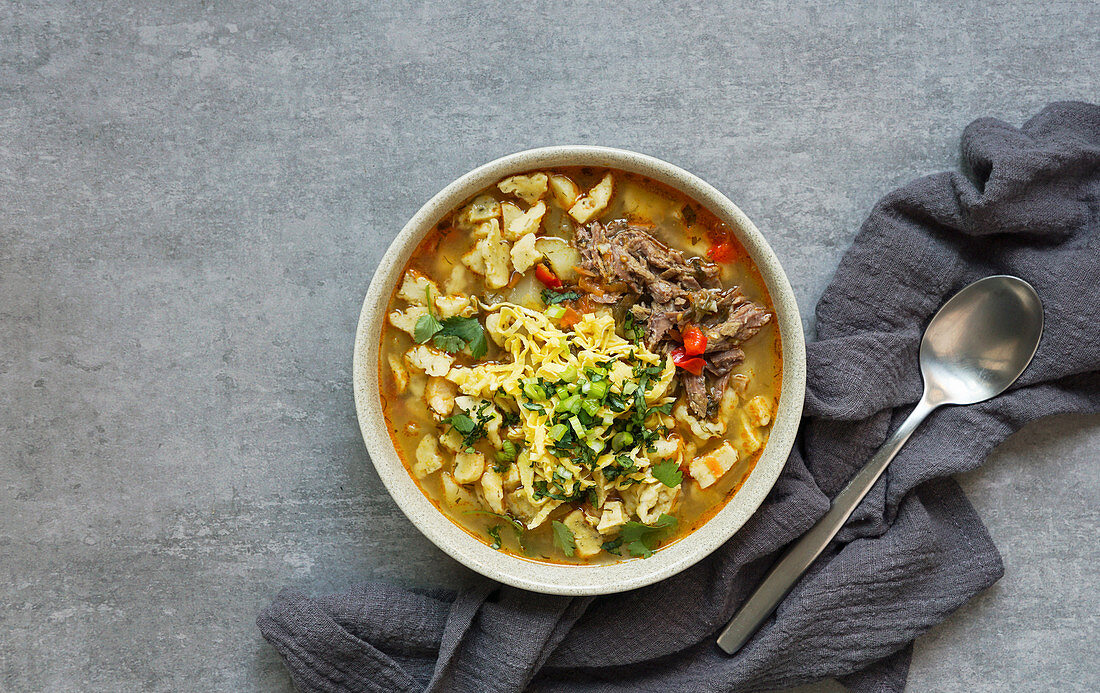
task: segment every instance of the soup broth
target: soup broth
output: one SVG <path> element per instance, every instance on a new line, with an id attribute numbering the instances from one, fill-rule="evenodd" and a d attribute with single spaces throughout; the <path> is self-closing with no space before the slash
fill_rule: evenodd
<path id="1" fill-rule="evenodd" d="M 770 297 L 754 264 L 728 228 L 700 204 L 655 181 L 625 171 L 580 167 L 537 170 L 500 180 L 442 218 L 414 251 L 390 300 L 381 340 L 380 393 L 390 435 L 411 476 L 446 516 L 490 547 L 531 559 L 565 563 L 595 563 L 645 557 L 692 531 L 724 506 L 750 474 L 766 442 L 781 384 L 780 342 Z"/>

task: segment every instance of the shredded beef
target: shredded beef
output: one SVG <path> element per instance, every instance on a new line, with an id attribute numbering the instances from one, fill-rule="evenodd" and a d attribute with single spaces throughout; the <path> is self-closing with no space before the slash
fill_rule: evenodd
<path id="1" fill-rule="evenodd" d="M 707 335 L 706 372 L 711 376 L 711 389 L 707 392 L 707 376 L 680 372 L 680 379 L 692 412 L 699 417 L 709 417 L 715 412 L 728 382 L 730 371 L 745 359 L 740 345 L 756 334 L 772 317 L 765 309 L 744 296 L 740 288 L 723 289 L 720 284 L 718 266 L 701 258 L 685 258 L 682 252 L 664 245 L 645 228 L 619 220 L 605 225 L 595 222 L 577 229 L 575 243 L 581 257 L 579 286 L 596 302 L 611 304 L 627 301 L 633 304 L 630 310 L 636 320 L 645 322 L 644 342 L 649 350 L 669 352 L 672 347 L 669 330 L 681 329 L 689 323 L 697 324 Z"/>
<path id="2" fill-rule="evenodd" d="M 688 401 L 689 406 L 694 414 L 698 417 L 704 418 L 708 416 L 709 405 L 705 377 L 702 375 L 696 375 L 687 372 L 681 373 L 681 379 Z"/>

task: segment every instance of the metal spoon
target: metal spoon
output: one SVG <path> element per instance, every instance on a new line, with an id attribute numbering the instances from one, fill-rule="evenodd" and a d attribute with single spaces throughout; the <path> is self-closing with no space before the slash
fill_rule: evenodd
<path id="1" fill-rule="evenodd" d="M 924 383 L 923 396 L 903 423 L 833 501 L 829 512 L 782 556 L 717 639 L 718 646 L 730 655 L 736 653 L 773 611 L 832 540 L 916 428 L 935 409 L 943 404 L 966 405 L 984 401 L 1005 391 L 1026 369 L 1038 346 L 1043 328 L 1043 311 L 1040 299 L 1030 284 L 1014 276 L 998 275 L 979 280 L 954 295 L 933 317 L 924 334 L 920 349 L 920 366 Z"/>

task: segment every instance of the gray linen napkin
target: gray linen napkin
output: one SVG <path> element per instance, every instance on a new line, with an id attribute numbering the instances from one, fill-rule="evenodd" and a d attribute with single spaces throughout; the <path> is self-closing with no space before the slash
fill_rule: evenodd
<path id="1" fill-rule="evenodd" d="M 690 691 L 763 690 L 835 676 L 856 691 L 898 691 L 905 687 L 911 641 L 1003 575 L 1001 560 L 978 516 L 950 476 L 979 466 L 992 448 L 1029 421 L 1058 412 L 1095 412 L 1100 405 L 1100 106 L 1056 102 L 1018 129 L 995 119 L 977 119 L 962 134 L 963 173 L 942 173 L 914 181 L 878 202 L 817 307 L 817 341 L 808 346 L 807 420 L 799 443 L 765 505 L 735 537 L 700 564 L 655 586 L 601 598 L 548 597 L 490 583 L 461 595 L 422 593 L 370 582 L 346 593 L 314 599 L 288 588 L 257 619 L 262 633 L 284 657 L 296 683 L 303 691 Z M 1014 390 L 981 405 L 940 409 L 914 435 L 827 553 L 747 646 L 732 659 L 716 649 L 714 638 L 783 547 L 810 527 L 843 485 L 880 445 L 922 393 L 916 355 L 922 328 L 947 297 L 983 275 L 1015 273 L 1033 284 L 1045 304 L 1046 330 L 1034 361 Z"/>

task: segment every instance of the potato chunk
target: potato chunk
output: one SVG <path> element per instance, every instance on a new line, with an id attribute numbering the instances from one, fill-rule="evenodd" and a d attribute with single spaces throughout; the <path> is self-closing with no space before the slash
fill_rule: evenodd
<path id="1" fill-rule="evenodd" d="M 705 489 L 717 482 L 739 459 L 738 452 L 726 441 L 716 449 L 702 456 L 694 458 L 689 465 L 689 474 L 698 482 L 700 487 Z"/>
<path id="2" fill-rule="evenodd" d="M 440 469 L 444 462 L 444 458 L 439 449 L 438 443 L 434 437 L 429 435 L 422 438 L 416 449 L 415 454 L 416 461 L 413 467 L 413 473 L 419 478 L 423 478 Z"/>
<path id="3" fill-rule="evenodd" d="M 576 266 L 581 264 L 580 252 L 563 239 L 551 237 L 540 237 L 535 240 L 535 247 L 549 262 L 555 274 L 564 281 L 574 281 L 577 275 Z"/>
<path id="4" fill-rule="evenodd" d="M 772 413 L 772 404 L 770 399 L 762 395 L 757 395 L 748 401 L 745 408 L 749 421 L 754 425 L 760 427 L 770 424 Z"/>
<path id="5" fill-rule="evenodd" d="M 440 293 L 438 286 L 425 275 L 414 269 L 410 269 L 406 273 L 397 297 L 415 305 L 426 305 L 429 299 L 428 295 L 430 290 L 432 298 Z"/>
<path id="6" fill-rule="evenodd" d="M 596 530 L 602 534 L 609 534 L 617 532 L 620 527 L 624 525 L 627 520 L 621 501 L 609 501 L 602 506 L 602 513 L 598 524 Z"/>
<path id="7" fill-rule="evenodd" d="M 586 195 L 579 197 L 569 210 L 569 214 L 579 223 L 587 223 L 606 208 L 610 200 L 613 190 L 613 179 L 611 173 L 607 173 L 602 180 L 593 187 Z"/>
<path id="8" fill-rule="evenodd" d="M 469 276 L 467 269 L 461 263 L 453 266 L 449 277 L 445 280 L 444 287 L 448 294 L 464 294 L 467 290 L 468 286 Z"/>
<path id="9" fill-rule="evenodd" d="M 763 446 L 764 440 L 760 430 L 751 424 L 747 412 L 738 417 L 738 423 L 733 426 L 731 432 L 730 439 L 734 441 L 735 448 L 745 456 L 751 455 Z"/>
<path id="10" fill-rule="evenodd" d="M 570 179 L 564 175 L 556 174 L 552 174 L 549 180 L 549 188 L 554 198 L 562 208 L 568 210 L 574 205 L 579 194 L 579 187 Z"/>
<path id="11" fill-rule="evenodd" d="M 685 401 L 681 400 L 674 405 L 673 412 L 674 418 L 687 426 L 698 439 L 704 441 L 710 438 L 723 435 L 726 429 L 725 419 L 720 419 L 716 421 L 699 420 L 691 413 Z"/>
<path id="12" fill-rule="evenodd" d="M 449 416 L 454 407 L 457 386 L 447 379 L 440 377 L 430 377 L 425 387 L 424 398 L 427 405 L 435 412 L 441 416 Z"/>
<path id="13" fill-rule="evenodd" d="M 651 524 L 657 520 L 661 514 L 671 512 L 679 499 L 681 486 L 670 488 L 659 482 L 653 482 L 645 485 L 634 485 L 622 491 L 624 506 L 628 514 L 635 514 L 644 524 Z"/>
<path id="14" fill-rule="evenodd" d="M 455 455 L 455 462 L 453 474 L 455 480 L 459 483 L 466 484 L 475 482 L 481 477 L 485 469 L 485 456 L 479 452 L 461 452 Z"/>
<path id="15" fill-rule="evenodd" d="M 445 471 L 441 473 L 441 481 L 443 492 L 445 502 L 451 506 L 461 509 L 477 509 L 481 505 L 474 494 L 468 489 L 459 484 L 453 476 Z"/>
<path id="16" fill-rule="evenodd" d="M 506 230 L 513 222 L 524 214 L 523 210 L 519 206 L 512 202 L 505 201 L 501 203 L 502 228 Z"/>
<path id="17" fill-rule="evenodd" d="M 524 273 L 543 256 L 536 248 L 535 243 L 536 236 L 532 233 L 526 235 L 521 238 L 512 246 L 511 253 L 512 264 L 517 272 Z"/>
<path id="18" fill-rule="evenodd" d="M 548 176 L 544 173 L 538 173 L 512 176 L 499 182 L 497 187 L 506 194 L 512 194 L 523 200 L 531 206 L 546 193 L 548 185 Z"/>
<path id="19" fill-rule="evenodd" d="M 447 432 L 440 436 L 439 440 L 442 445 L 453 453 L 457 453 L 461 451 L 465 448 L 464 444 L 464 437 L 459 432 L 452 428 L 448 428 Z"/>
<path id="20" fill-rule="evenodd" d="M 435 304 L 441 318 L 446 318 L 460 315 L 463 316 L 470 316 L 474 314 L 476 310 L 470 297 L 464 296 L 440 295 L 435 298 Z"/>
<path id="21" fill-rule="evenodd" d="M 466 207 L 459 213 L 458 220 L 460 224 L 464 223 L 472 226 L 478 223 L 500 216 L 500 203 L 491 195 L 485 194 L 477 197 Z"/>
<path id="22" fill-rule="evenodd" d="M 388 314 L 388 319 L 391 325 L 408 333 L 410 337 L 414 336 L 415 326 L 421 317 L 428 314 L 427 307 L 419 305 L 411 305 L 403 311 L 399 310 L 395 310 Z"/>
<path id="23" fill-rule="evenodd" d="M 594 556 L 601 551 L 602 539 L 601 535 L 585 521 L 584 512 L 578 509 L 566 516 L 562 523 L 573 533 L 575 544 L 575 556 L 583 558 Z"/>
<path id="24" fill-rule="evenodd" d="M 405 355 L 405 361 L 410 366 L 424 372 L 429 376 L 440 377 L 446 375 L 454 361 L 454 357 L 427 345 L 419 345 L 409 350 Z"/>
<path id="25" fill-rule="evenodd" d="M 490 467 L 486 469 L 481 478 L 480 482 L 482 494 L 487 504 L 492 511 L 498 513 L 504 513 L 504 500 L 503 481 L 501 475 Z"/>
<path id="26" fill-rule="evenodd" d="M 398 394 L 404 393 L 408 386 L 409 380 L 409 375 L 400 358 L 394 354 L 390 353 L 387 358 Z"/>
<path id="27" fill-rule="evenodd" d="M 510 223 L 506 224 L 503 231 L 503 237 L 510 241 L 516 241 L 528 234 L 533 234 L 537 232 L 542 218 L 546 212 L 546 205 L 540 201 L 535 204 L 528 210 L 517 217 L 512 218 Z"/>
<path id="28" fill-rule="evenodd" d="M 486 286 L 491 289 L 498 289 L 508 284 L 511 274 L 510 244 L 502 238 L 497 221 L 492 220 L 481 226 L 479 233 L 483 235 L 472 250 L 465 254 L 462 258 L 462 262 L 472 271 L 484 276 Z"/>

